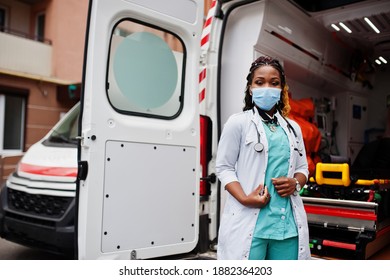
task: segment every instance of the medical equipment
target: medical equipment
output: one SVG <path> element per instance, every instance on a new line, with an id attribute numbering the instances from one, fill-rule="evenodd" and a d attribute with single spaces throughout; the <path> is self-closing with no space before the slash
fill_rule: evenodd
<path id="1" fill-rule="evenodd" d="M 297 151 L 300 156 L 303 156 L 302 151 L 303 148 L 302 145 L 300 145 L 298 136 L 295 130 L 289 121 L 281 114 L 282 118 L 286 121 L 289 132 L 294 134 L 296 145 L 294 145 L 294 151 Z M 257 129 L 256 129 L 258 140 L 258 144 L 257 142 L 254 146 L 254 150 L 259 153 L 263 151 L 264 150 L 264 146 L 261 142 L 260 139 L 260 135 Z M 259 114 L 260 114 L 264 123 L 269 122 L 272 120 L 270 118 L 266 119 L 264 119 L 262 112 L 261 113 L 259 109 Z M 276 115 L 272 121 L 272 123 L 274 123 L 279 124 L 277 120 Z M 271 128 L 270 129 L 273 131 Z"/>

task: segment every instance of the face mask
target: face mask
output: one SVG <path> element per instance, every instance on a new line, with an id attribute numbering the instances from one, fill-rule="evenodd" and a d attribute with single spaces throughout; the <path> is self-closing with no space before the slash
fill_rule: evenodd
<path id="1" fill-rule="evenodd" d="M 265 111 L 267 111 L 271 110 L 274 106 L 280 99 L 281 89 L 279 88 L 259 87 L 257 88 L 253 88 L 252 91 L 252 99 L 255 104 L 261 109 Z"/>

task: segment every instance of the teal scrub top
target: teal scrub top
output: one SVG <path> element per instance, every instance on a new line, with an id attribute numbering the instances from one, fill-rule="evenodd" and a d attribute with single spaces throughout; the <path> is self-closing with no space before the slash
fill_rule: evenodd
<path id="1" fill-rule="evenodd" d="M 259 238 L 281 240 L 297 236 L 297 229 L 293 215 L 290 199 L 289 197 L 283 197 L 279 196 L 272 183 L 271 178 L 286 177 L 288 173 L 288 168 L 290 156 L 290 149 L 287 135 L 281 126 L 276 126 L 276 131 L 271 131 L 267 124 L 263 123 L 267 138 L 268 144 L 268 164 L 265 176 L 265 183 L 271 196 L 270 202 L 260 210 L 253 236 Z"/>

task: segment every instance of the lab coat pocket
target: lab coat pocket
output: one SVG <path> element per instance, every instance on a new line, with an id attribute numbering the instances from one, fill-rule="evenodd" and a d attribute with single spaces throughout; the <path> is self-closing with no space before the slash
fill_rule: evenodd
<path id="1" fill-rule="evenodd" d="M 303 223 L 307 224 L 307 215 L 305 209 L 304 211 L 304 206 L 303 201 L 300 195 L 298 194 L 299 195 L 291 196 L 290 196 L 293 208 L 294 208 L 295 215 L 297 219 L 298 220 Z"/>
<path id="2" fill-rule="evenodd" d="M 255 146 L 259 144 L 259 140 L 256 134 L 252 133 L 248 133 L 248 134 L 245 139 L 245 146 L 248 148 L 255 148 Z"/>
<path id="3" fill-rule="evenodd" d="M 230 211 L 223 213 L 221 220 L 221 222 L 219 234 L 219 241 L 220 245 L 227 244 L 232 240 L 228 239 L 232 237 L 232 229 L 236 228 L 240 215 L 241 210 L 237 209 L 236 211 Z"/>
<path id="4" fill-rule="evenodd" d="M 258 139 L 257 135 L 253 135 L 253 133 L 248 133 L 248 134 L 245 139 L 245 145 L 248 145 L 252 143 L 256 143 L 258 140 Z"/>

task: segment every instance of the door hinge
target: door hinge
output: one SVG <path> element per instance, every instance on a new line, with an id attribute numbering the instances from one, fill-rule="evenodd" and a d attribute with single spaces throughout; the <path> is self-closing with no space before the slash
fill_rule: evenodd
<path id="1" fill-rule="evenodd" d="M 86 161 L 79 161 L 78 164 L 78 174 L 77 176 L 78 180 L 85 180 L 87 176 L 88 172 L 88 162 Z"/>
<path id="2" fill-rule="evenodd" d="M 136 250 L 132 250 L 131 252 L 130 259 L 132 260 L 136 260 L 137 258 L 137 254 Z"/>

